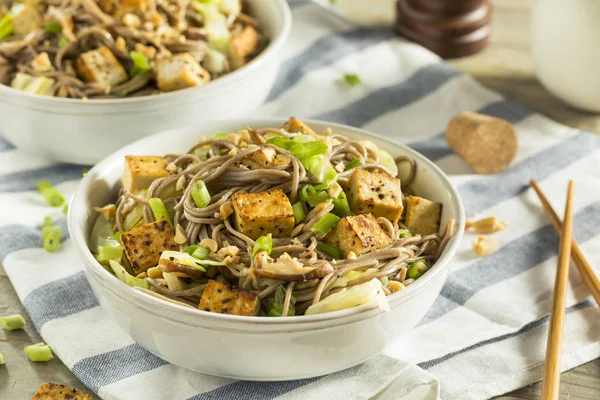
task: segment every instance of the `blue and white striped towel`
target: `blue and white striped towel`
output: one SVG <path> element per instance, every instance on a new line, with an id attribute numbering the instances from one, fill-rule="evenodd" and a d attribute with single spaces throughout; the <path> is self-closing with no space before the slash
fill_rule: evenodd
<path id="1" fill-rule="evenodd" d="M 374 360 L 340 373 L 321 378 L 275 383 L 240 382 L 198 374 L 170 365 L 140 348 L 108 319 L 91 293 L 70 240 L 65 240 L 63 251 L 49 255 L 41 249 L 40 221 L 51 212 L 34 188 L 39 179 L 51 180 L 64 194 L 71 194 L 82 171 L 78 166 L 53 164 L 25 154 L 0 141 L 0 259 L 42 337 L 85 384 L 104 399 L 319 399 L 433 399 L 456 400 L 483 399 L 521 387 L 541 378 L 547 328 L 556 259 L 557 237 L 527 184 L 535 177 L 558 209 L 562 209 L 567 180 L 573 178 L 576 184 L 575 235 L 592 265 L 600 265 L 600 137 L 562 126 L 508 101 L 478 85 L 473 79 L 452 69 L 427 50 L 394 37 L 390 32 L 353 27 L 326 15 L 315 5 L 302 2 L 294 5 L 294 28 L 284 52 L 285 62 L 267 104 L 262 109 L 262 115 L 296 115 L 341 122 L 365 128 L 409 144 L 436 162 L 452 179 L 463 198 L 468 216 L 497 216 L 509 223 L 509 229 L 495 234 L 502 247 L 486 258 L 476 258 L 470 249 L 472 237 L 467 235 L 451 267 L 450 277 L 436 303 L 419 326 Z M 495 176 L 478 176 L 447 147 L 441 133 L 451 116 L 465 110 L 475 110 L 512 121 L 519 134 L 519 152 L 511 168 Z M 600 356 L 600 311 L 590 300 L 578 272 L 572 270 L 565 330 L 563 369 L 569 369 Z M 348 88 L 336 82 L 345 71 L 359 73 L 363 84 Z M 66 232 L 64 218 L 57 209 L 56 216 Z"/>

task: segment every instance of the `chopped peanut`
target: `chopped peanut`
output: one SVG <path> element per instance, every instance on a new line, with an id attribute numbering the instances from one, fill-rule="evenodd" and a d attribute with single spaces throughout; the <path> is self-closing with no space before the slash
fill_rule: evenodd
<path id="1" fill-rule="evenodd" d="M 233 212 L 233 206 L 231 201 L 227 201 L 221 205 L 219 211 L 220 219 L 225 219 L 229 217 Z"/>
<path id="2" fill-rule="evenodd" d="M 217 252 L 218 247 L 218 243 L 213 239 L 210 239 L 206 238 L 208 239 L 203 239 L 200 243 L 201 246 L 206 247 L 213 253 Z"/>
<path id="3" fill-rule="evenodd" d="M 146 46 L 140 43 L 136 43 L 135 48 L 135 50 L 142 54 L 147 58 L 150 60 L 154 59 L 156 57 L 157 51 L 155 47 L 150 46 Z"/>
<path id="4" fill-rule="evenodd" d="M 115 45 L 115 49 L 120 52 L 123 53 L 125 53 L 127 49 L 126 46 L 126 42 L 124 38 L 120 36 L 116 38 Z"/>
<path id="5" fill-rule="evenodd" d="M 492 239 L 489 239 L 483 236 L 478 236 L 478 238 L 474 241 L 472 246 L 475 253 L 479 256 L 483 257 L 489 255 L 495 251 L 499 245 L 497 241 Z"/>
<path id="6" fill-rule="evenodd" d="M 138 28 L 141 24 L 142 22 L 138 16 L 134 14 L 130 13 L 126 13 L 122 18 L 122 21 L 124 25 L 130 28 Z"/>
<path id="7" fill-rule="evenodd" d="M 389 281 L 388 285 L 390 292 L 394 293 L 401 290 L 405 288 L 405 286 L 401 283 L 397 281 Z"/>
<path id="8" fill-rule="evenodd" d="M 181 175 L 179 179 L 177 180 L 175 189 L 177 190 L 175 191 L 180 191 L 184 190 L 186 183 L 186 179 L 185 175 Z"/>
<path id="9" fill-rule="evenodd" d="M 178 224 L 176 228 L 175 236 L 174 239 L 175 243 L 182 245 L 185 244 L 188 240 L 187 235 L 184 228 L 183 229 L 182 225 Z"/>
<path id="10" fill-rule="evenodd" d="M 109 204 L 101 208 L 99 207 L 94 207 L 94 211 L 95 211 L 101 214 L 104 218 L 104 219 L 108 221 L 113 220 L 116 214 L 116 206 L 113 204 Z"/>
<path id="11" fill-rule="evenodd" d="M 154 279 L 158 279 L 163 277 L 163 272 L 157 267 L 150 267 L 146 272 L 148 277 Z"/>
<path id="12" fill-rule="evenodd" d="M 38 72 L 46 72 L 51 70 L 52 69 L 52 65 L 47 52 L 42 52 L 32 59 L 31 64 L 34 70 Z"/>
<path id="13" fill-rule="evenodd" d="M 495 217 L 488 217 L 475 221 L 473 221 L 468 219 L 465 224 L 465 229 L 473 229 L 474 232 L 478 234 L 487 234 L 496 232 L 504 229 L 509 225 L 505 222 L 501 222 Z"/>

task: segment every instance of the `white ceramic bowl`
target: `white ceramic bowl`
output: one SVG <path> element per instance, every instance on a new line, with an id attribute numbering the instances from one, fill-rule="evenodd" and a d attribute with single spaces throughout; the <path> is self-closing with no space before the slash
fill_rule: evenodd
<path id="1" fill-rule="evenodd" d="M 273 85 L 280 66 L 279 52 L 291 28 L 291 13 L 286 0 L 248 0 L 252 14 L 257 17 L 265 31 L 271 38 L 271 42 L 264 51 L 247 65 L 221 78 L 202 86 L 151 96 L 121 99 L 95 100 L 65 99 L 35 95 L 16 90 L 0 84 L 0 134 L 17 147 L 40 156 L 58 161 L 92 165 L 125 145 L 148 135 L 183 126 L 198 126 L 205 120 L 222 119 L 247 115 L 265 101 Z"/>
<path id="2" fill-rule="evenodd" d="M 443 203 L 442 227 L 451 217 L 456 220 L 457 231 L 440 258 L 426 274 L 403 290 L 388 297 L 391 311 L 385 312 L 371 304 L 326 314 L 285 318 L 231 316 L 194 310 L 163 301 L 131 288 L 108 273 L 94 258 L 87 246 L 89 232 L 96 216 L 91 208 L 115 201 L 119 178 L 124 166 L 123 157 L 128 154 L 145 155 L 184 152 L 205 135 L 242 129 L 247 126 L 259 127 L 282 126 L 284 119 L 266 119 L 203 123 L 202 128 L 173 130 L 146 138 L 121 149 L 92 168 L 78 186 L 69 208 L 69 229 L 71 237 L 84 263 L 86 276 L 101 305 L 126 333 L 142 346 L 167 361 L 189 369 L 213 375 L 250 380 L 288 380 L 324 375 L 356 365 L 382 352 L 389 342 L 411 329 L 419 322 L 435 300 L 447 278 L 447 265 L 456 250 L 463 233 L 464 213 L 461 201 L 445 175 L 431 162 L 416 152 L 404 146 L 362 130 L 332 123 L 309 121 L 309 125 L 319 131 L 331 126 L 335 132 L 357 139 L 367 138 L 382 146 L 394 156 L 409 155 L 415 158 L 418 168 L 414 189 L 422 196 Z"/>

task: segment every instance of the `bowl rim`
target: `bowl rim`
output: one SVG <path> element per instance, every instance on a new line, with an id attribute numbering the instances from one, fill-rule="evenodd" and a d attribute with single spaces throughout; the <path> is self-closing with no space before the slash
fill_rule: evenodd
<path id="1" fill-rule="evenodd" d="M 292 24 L 292 18 L 291 9 L 286 0 L 270 0 L 277 11 L 282 22 L 282 27 L 279 33 L 272 39 L 264 50 L 244 66 L 204 85 L 187 88 L 169 92 L 163 92 L 151 95 L 136 97 L 129 97 L 110 99 L 87 99 L 59 98 L 52 96 L 43 96 L 21 91 L 0 83 L 0 97 L 5 96 L 9 99 L 18 99 L 19 97 L 40 103 L 50 105 L 86 105 L 91 106 L 122 105 L 139 104 L 151 102 L 158 100 L 177 100 L 184 101 L 185 97 L 199 91 L 203 93 L 211 93 L 242 79 L 265 63 L 269 58 L 280 50 L 290 33 Z"/>
<path id="2" fill-rule="evenodd" d="M 166 138 L 174 134 L 198 130 L 197 126 L 174 129 L 146 137 L 130 144 L 113 153 L 94 166 L 79 183 L 71 199 L 68 215 L 68 226 L 71 238 L 88 272 L 92 273 L 101 285 L 122 299 L 129 298 L 129 303 L 160 318 L 184 323 L 189 325 L 191 321 L 215 322 L 208 325 L 209 329 L 220 329 L 219 324 L 239 324 L 247 326 L 282 327 L 294 327 L 294 331 L 303 326 L 307 329 L 316 324 L 334 321 L 335 325 L 341 325 L 385 313 L 372 302 L 357 307 L 321 314 L 296 316 L 292 318 L 278 318 L 258 316 L 251 317 L 213 313 L 186 307 L 162 300 L 129 286 L 117 279 L 99 264 L 88 247 L 89 231 L 85 233 L 76 220 L 75 213 L 82 216 L 89 213 L 90 208 L 87 204 L 87 189 L 97 173 L 112 165 L 125 153 L 136 153 L 135 148 L 143 146 L 145 141 L 154 141 L 157 137 Z M 464 232 L 465 215 L 462 200 L 444 172 L 430 160 L 418 152 L 405 145 L 373 132 L 343 124 L 317 120 L 303 119 L 307 124 L 342 129 L 367 138 L 374 138 L 391 146 L 399 148 L 416 158 L 419 166 L 426 165 L 426 170 L 438 180 L 446 191 L 450 193 L 452 208 L 456 211 L 455 220 L 455 233 L 448 243 L 442 255 L 422 277 L 403 290 L 386 296 L 391 310 L 417 295 L 441 274 L 457 251 Z M 278 126 L 289 118 L 273 117 L 271 118 L 248 118 L 206 121 L 203 125 L 209 128 L 213 125 L 224 124 L 243 127 L 255 125 Z"/>

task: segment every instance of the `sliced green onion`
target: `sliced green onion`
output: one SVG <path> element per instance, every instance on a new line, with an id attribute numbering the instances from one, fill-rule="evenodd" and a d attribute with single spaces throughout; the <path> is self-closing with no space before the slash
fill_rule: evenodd
<path id="1" fill-rule="evenodd" d="M 129 286 L 134 287 L 141 287 L 146 289 L 150 289 L 149 284 L 145 279 L 137 278 L 127 272 L 123 266 L 117 262 L 113 260 L 109 260 L 109 264 L 116 277 L 123 282 Z"/>
<path id="2" fill-rule="evenodd" d="M 296 202 L 292 207 L 296 225 L 303 221 L 306 217 L 306 213 L 304 205 L 302 202 Z"/>
<path id="3" fill-rule="evenodd" d="M 2 353 L 0 353 L 0 365 L 4 364 L 4 358 Z"/>
<path id="4" fill-rule="evenodd" d="M 349 74 L 347 73 L 343 75 L 343 81 L 347 84 L 351 86 L 355 86 L 361 84 L 361 81 L 358 75 L 354 74 Z"/>
<path id="5" fill-rule="evenodd" d="M 299 195 L 302 200 L 308 202 L 311 207 L 314 207 L 329 200 L 329 195 L 323 190 L 318 190 L 312 185 L 307 184 L 301 188 Z"/>
<path id="6" fill-rule="evenodd" d="M 331 183 L 337 179 L 337 173 L 331 163 L 329 159 L 323 154 L 318 155 L 314 155 L 302 160 L 301 159 L 302 163 L 307 170 L 314 175 L 317 180 L 326 188 L 330 186 Z"/>
<path id="7" fill-rule="evenodd" d="M 268 235 L 259 237 L 255 242 L 252 254 L 253 258 L 257 253 L 265 251 L 268 254 L 270 254 L 272 249 L 272 238 L 270 234 Z"/>
<path id="8" fill-rule="evenodd" d="M 157 221 L 161 218 L 164 218 L 173 229 L 173 223 L 163 202 L 160 198 L 150 198 L 148 201 L 154 216 Z"/>
<path id="9" fill-rule="evenodd" d="M 274 317 L 281 317 L 283 312 L 283 305 L 285 297 L 286 290 L 281 284 L 276 290 L 273 296 L 266 299 L 264 301 L 267 311 L 267 316 Z M 288 310 L 287 316 L 295 316 L 295 310 L 294 306 L 297 300 L 292 296 Z"/>
<path id="10" fill-rule="evenodd" d="M 181 251 L 187 254 L 192 255 L 195 250 L 201 246 L 197 245 L 190 245 Z"/>
<path id="11" fill-rule="evenodd" d="M 44 219 L 42 226 L 42 228 L 48 227 L 52 226 L 52 217 L 50 216 L 46 216 Z"/>
<path id="12" fill-rule="evenodd" d="M 48 204 L 53 207 L 57 207 L 62 206 L 65 202 L 64 196 L 48 181 L 40 181 L 36 184 L 38 189 L 45 199 Z"/>
<path id="13" fill-rule="evenodd" d="M 224 266 L 226 263 L 210 260 L 203 260 L 196 258 L 189 254 L 181 252 L 175 251 L 162 251 L 160 258 L 163 259 L 167 259 L 171 261 L 177 262 L 177 263 L 195 268 L 203 272 L 207 272 L 205 266 L 211 265 L 218 266 Z"/>
<path id="14" fill-rule="evenodd" d="M 203 180 L 198 180 L 192 188 L 191 193 L 193 199 L 195 203 L 197 208 L 203 208 L 209 205 L 211 200 L 211 196 Z"/>
<path id="15" fill-rule="evenodd" d="M 64 215 L 67 215 L 68 213 L 68 204 L 65 204 L 62 211 Z"/>
<path id="16" fill-rule="evenodd" d="M 7 37 L 13 33 L 13 25 L 12 23 L 13 15 L 12 13 L 8 13 L 0 19 L 0 40 L 1 40 Z"/>
<path id="17" fill-rule="evenodd" d="M 352 213 L 348 202 L 347 197 L 344 191 L 341 191 L 337 198 L 333 200 L 334 210 L 333 208 L 333 213 L 340 217 L 350 216 Z"/>
<path id="18" fill-rule="evenodd" d="M 117 232 L 113 235 L 113 236 L 115 240 L 119 242 L 121 241 L 121 237 L 124 233 L 123 231 L 119 231 Z"/>
<path id="19" fill-rule="evenodd" d="M 428 269 L 427 264 L 425 260 L 419 260 L 409 265 L 406 277 L 410 279 L 417 279 L 423 275 L 423 273 Z"/>
<path id="20" fill-rule="evenodd" d="M 347 171 L 355 168 L 361 165 L 361 160 L 357 158 L 355 158 L 355 159 L 349 162 L 345 167 L 345 171 Z"/>
<path id="21" fill-rule="evenodd" d="M 318 250 L 334 258 L 335 259 L 342 259 L 343 257 L 342 253 L 341 253 L 340 249 L 322 242 L 317 242 L 317 250 Z"/>
<path id="22" fill-rule="evenodd" d="M 123 249 L 120 245 L 118 246 L 98 246 L 98 253 L 97 260 L 101 262 L 104 261 L 114 260 L 118 260 L 122 257 Z"/>
<path id="23" fill-rule="evenodd" d="M 26 325 L 24 318 L 19 314 L 15 314 L 17 315 L 12 315 L 4 317 L 0 317 L 0 324 L 4 330 L 8 330 L 10 331 L 20 329 L 24 329 Z"/>
<path id="24" fill-rule="evenodd" d="M 327 213 L 317 221 L 311 229 L 311 231 L 317 235 L 325 235 L 330 230 L 340 221 L 340 217 L 336 215 L 331 213 Z"/>
<path id="25" fill-rule="evenodd" d="M 289 147 L 290 153 L 302 161 L 307 158 L 312 156 L 326 154 L 328 147 L 325 143 L 318 141 L 309 141 L 307 142 L 299 143 L 295 143 Z"/>
<path id="26" fill-rule="evenodd" d="M 65 37 L 61 37 L 58 42 L 58 46 L 61 48 L 63 48 L 70 44 L 71 42 L 67 39 Z M 86 173 L 85 171 L 84 174 Z"/>
<path id="27" fill-rule="evenodd" d="M 46 362 L 54 358 L 51 350 L 49 346 L 43 342 L 41 342 L 36 344 L 24 347 L 25 353 L 29 359 L 34 362 Z"/>
<path id="28" fill-rule="evenodd" d="M 150 67 L 147 59 L 142 53 L 135 51 L 130 51 L 130 57 L 134 65 L 130 71 L 130 76 L 134 77 L 140 75 L 142 75 L 150 71 Z"/>
<path id="29" fill-rule="evenodd" d="M 399 232 L 399 238 L 404 238 L 411 237 L 413 236 L 409 230 L 405 229 L 401 229 L 397 232 Z"/>
<path id="30" fill-rule="evenodd" d="M 43 246 L 46 251 L 50 253 L 55 252 L 60 249 L 60 243 L 62 236 L 62 228 L 55 226 L 47 226 L 42 229 Z"/>
<path id="31" fill-rule="evenodd" d="M 207 259 L 210 254 L 210 249 L 206 247 L 202 246 L 198 246 L 198 248 L 193 251 L 192 256 L 193 257 L 198 259 L 203 260 Z"/>
<path id="32" fill-rule="evenodd" d="M 48 21 L 47 20 L 44 24 L 44 26 L 47 32 L 54 34 L 57 34 L 62 32 L 62 27 L 59 23 Z"/>

